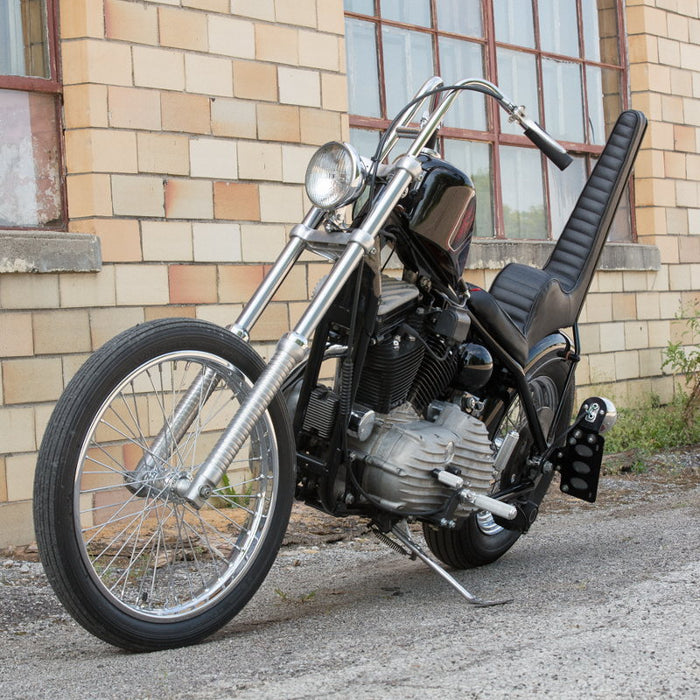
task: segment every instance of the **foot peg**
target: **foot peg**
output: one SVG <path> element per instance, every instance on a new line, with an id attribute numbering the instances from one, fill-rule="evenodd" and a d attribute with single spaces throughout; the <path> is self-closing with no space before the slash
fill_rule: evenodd
<path id="1" fill-rule="evenodd" d="M 567 432 L 564 446 L 555 450 L 552 461 L 561 474 L 560 490 L 564 493 L 589 502 L 595 503 L 605 440 L 601 435 L 615 424 L 617 417 L 617 412 L 613 403 L 608 399 L 597 397 L 591 397 L 584 402 L 573 424 Z"/>

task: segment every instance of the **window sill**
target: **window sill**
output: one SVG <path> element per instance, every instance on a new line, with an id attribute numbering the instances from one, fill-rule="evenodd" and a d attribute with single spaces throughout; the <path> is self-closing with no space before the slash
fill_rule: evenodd
<path id="1" fill-rule="evenodd" d="M 100 245 L 98 237 L 93 235 L 51 231 L 29 230 L 16 231 L 12 230 L 0 230 L 0 273 L 40 273 L 63 272 L 98 272 L 102 266 Z"/>
<path id="2" fill-rule="evenodd" d="M 548 241 L 518 241 L 473 239 L 471 247 L 467 268 L 498 270 L 513 261 L 542 268 L 548 260 L 555 243 Z M 631 243 L 607 243 L 604 248 L 598 269 L 612 271 L 626 270 L 639 271 L 656 271 L 660 269 L 660 251 L 656 246 Z"/>

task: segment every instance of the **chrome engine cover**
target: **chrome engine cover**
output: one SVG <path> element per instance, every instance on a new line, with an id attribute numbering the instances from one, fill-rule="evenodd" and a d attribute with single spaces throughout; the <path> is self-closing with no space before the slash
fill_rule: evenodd
<path id="1" fill-rule="evenodd" d="M 455 404 L 436 402 L 430 406 L 440 412 L 433 422 L 421 419 L 410 404 L 405 404 L 382 416 L 377 416 L 377 423 L 369 438 L 363 442 L 350 440 L 353 451 L 364 458 L 366 463 L 362 483 L 363 489 L 381 501 L 382 505 L 392 509 L 414 513 L 425 513 L 441 508 L 454 492 L 437 481 L 431 471 L 451 466 L 460 469 L 465 486 L 480 494 L 488 494 L 494 480 L 494 456 L 485 425 L 475 418 L 466 414 Z M 476 510 L 468 505 L 459 505 L 455 513 L 456 517 L 463 517 Z"/>

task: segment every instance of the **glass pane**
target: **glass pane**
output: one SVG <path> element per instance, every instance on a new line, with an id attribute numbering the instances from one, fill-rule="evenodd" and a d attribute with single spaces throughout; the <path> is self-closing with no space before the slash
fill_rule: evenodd
<path id="1" fill-rule="evenodd" d="M 348 12 L 354 12 L 367 15 L 374 15 L 374 0 L 344 0 L 344 9 Z"/>
<path id="2" fill-rule="evenodd" d="M 483 36 L 483 29 L 480 0 L 437 0 L 437 6 L 438 28 L 444 31 L 478 37 Z"/>
<path id="3" fill-rule="evenodd" d="M 475 235 L 483 237 L 494 237 L 493 210 L 493 180 L 491 162 L 491 148 L 489 144 L 464 141 L 459 140 L 445 139 L 444 143 L 445 159 L 462 170 L 472 178 L 477 194 L 477 213 L 475 227 Z"/>
<path id="4" fill-rule="evenodd" d="M 589 119 L 589 141 L 594 144 L 603 145 L 622 109 L 620 89 L 620 72 L 614 69 L 603 69 L 592 66 L 586 66 Z"/>
<path id="5" fill-rule="evenodd" d="M 576 156 L 566 170 L 561 171 L 548 160 L 550 207 L 552 238 L 557 239 L 560 235 L 573 209 L 587 179 L 586 164 L 585 157 Z"/>
<path id="6" fill-rule="evenodd" d="M 59 163 L 58 132 L 54 95 L 7 90 L 0 90 L 0 226 L 36 227 L 58 223 L 62 217 Z"/>
<path id="7" fill-rule="evenodd" d="M 541 48 L 543 51 L 571 56 L 579 56 L 578 29 L 576 3 L 571 0 L 538 0 Z"/>
<path id="8" fill-rule="evenodd" d="M 501 181 L 505 235 L 510 238 L 547 239 L 547 233 L 545 217 L 544 194 L 541 159 L 539 150 L 505 146 L 500 147 L 501 170 Z"/>
<path id="9" fill-rule="evenodd" d="M 582 10 L 585 57 L 590 60 L 599 61 L 619 65 L 619 54 L 616 0 L 582 0 Z"/>
<path id="10" fill-rule="evenodd" d="M 381 7 L 381 13 L 383 18 L 410 24 L 427 27 L 431 27 L 430 4 L 430 0 L 382 0 Z"/>
<path id="11" fill-rule="evenodd" d="M 530 0 L 499 0 L 493 3 L 496 41 L 527 47 L 534 48 L 534 28 L 532 8 Z"/>
<path id="12" fill-rule="evenodd" d="M 524 105 L 528 116 L 536 121 L 540 121 L 538 99 L 536 63 L 535 55 L 506 49 L 498 48 L 497 53 L 499 87 L 519 105 Z M 499 109 L 502 132 L 510 134 L 522 134 L 522 129 L 509 121 L 505 114 Z"/>
<path id="13" fill-rule="evenodd" d="M 346 19 L 346 44 L 348 84 L 349 110 L 351 114 L 374 117 L 380 117 L 379 85 L 375 28 L 373 24 L 353 19 Z"/>
<path id="14" fill-rule="evenodd" d="M 427 34 L 390 27 L 383 27 L 384 66 L 386 78 L 387 116 L 393 119 L 397 114 L 413 96 L 420 86 L 434 73 L 431 36 Z"/>
<path id="15" fill-rule="evenodd" d="M 542 59 L 544 103 L 545 111 L 546 129 L 554 138 L 576 142 L 584 142 L 582 86 L 581 70 L 578 64 L 547 59 Z"/>
<path id="16" fill-rule="evenodd" d="M 46 14 L 43 0 L 3 0 L 0 4 L 0 74 L 50 78 L 45 18 Z"/>
<path id="17" fill-rule="evenodd" d="M 484 77 L 483 68 L 482 46 L 472 42 L 441 37 L 439 41 L 441 74 L 446 84 L 453 84 L 464 78 L 471 77 Z M 487 130 L 486 106 L 484 96 L 479 93 L 467 91 L 461 91 L 446 118 L 445 125 L 462 129 Z"/>
<path id="18" fill-rule="evenodd" d="M 358 151 L 360 155 L 370 159 L 373 156 L 377 148 L 380 132 L 371 130 L 359 129 L 352 128 L 350 131 L 350 142 Z"/>

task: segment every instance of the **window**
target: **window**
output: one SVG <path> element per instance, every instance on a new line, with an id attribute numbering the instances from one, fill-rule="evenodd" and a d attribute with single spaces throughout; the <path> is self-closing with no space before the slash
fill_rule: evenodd
<path id="1" fill-rule="evenodd" d="M 61 171 L 61 153 L 59 145 L 61 84 L 58 77 L 56 46 L 56 26 L 54 0 L 1 0 L 0 5 L 0 228 L 61 228 L 65 223 Z"/>
<path id="2" fill-rule="evenodd" d="M 474 93 L 461 93 L 441 129 L 441 148 L 445 157 L 472 175 L 479 199 L 476 236 L 538 239 L 557 238 L 619 112 L 626 107 L 626 80 L 625 57 L 619 31 L 622 9 L 620 0 L 345 0 L 351 139 L 364 155 L 374 151 L 378 130 L 383 129 L 430 75 L 440 75 L 447 85 L 466 77 L 484 77 L 494 82 L 567 147 L 575 161 L 563 174 L 556 170 L 507 118 L 494 102 Z M 629 196 L 614 222 L 611 240 L 631 240 Z"/>

